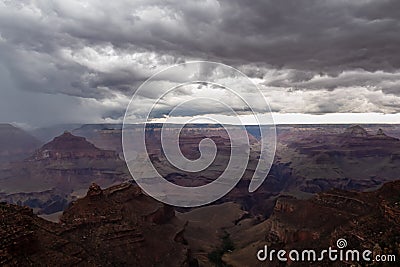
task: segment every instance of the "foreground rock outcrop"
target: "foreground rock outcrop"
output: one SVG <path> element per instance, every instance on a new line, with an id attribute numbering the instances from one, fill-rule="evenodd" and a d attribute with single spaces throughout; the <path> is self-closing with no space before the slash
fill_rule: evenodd
<path id="1" fill-rule="evenodd" d="M 379 250 L 381 254 L 394 255 L 400 259 L 400 181 L 394 181 L 386 184 L 377 191 L 369 192 L 360 192 L 336 190 L 318 194 L 313 198 L 306 200 L 301 200 L 294 197 L 286 196 L 278 198 L 273 212 L 270 218 L 260 223 L 256 223 L 250 219 L 246 222 L 241 222 L 242 226 L 234 227 L 228 230 L 237 248 L 231 253 L 225 254 L 223 260 L 233 266 L 259 266 L 260 262 L 256 258 L 257 251 L 267 245 L 271 249 L 298 250 L 311 248 L 320 251 L 330 246 L 335 247 L 338 239 L 343 238 L 347 240 L 349 249 L 366 250 Z M 343 266 L 344 262 L 323 262 L 299 264 L 293 266 Z M 278 261 L 263 263 L 268 266 L 280 266 Z M 247 222 L 247 227 L 243 227 Z"/>
<path id="2" fill-rule="evenodd" d="M 35 265 L 48 266 L 188 266 L 190 262 L 190 255 L 189 250 L 181 234 L 184 228 L 184 223 L 175 217 L 174 209 L 159 203 L 144 194 L 136 187 L 128 183 L 116 186 L 103 190 L 94 183 L 90 188 L 86 197 L 72 203 L 62 215 L 58 224 L 46 221 L 34 215 L 31 209 L 4 203 L 0 204 L 0 265 L 17 266 Z"/>

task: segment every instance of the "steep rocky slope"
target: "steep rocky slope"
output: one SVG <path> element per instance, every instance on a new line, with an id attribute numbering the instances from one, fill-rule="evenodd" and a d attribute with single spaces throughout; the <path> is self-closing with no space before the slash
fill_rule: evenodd
<path id="1" fill-rule="evenodd" d="M 386 183 L 381 189 L 371 192 L 360 192 L 336 190 L 318 194 L 310 200 L 301 200 L 288 196 L 278 197 L 273 213 L 270 218 L 265 221 L 258 223 L 252 219 L 242 221 L 235 227 L 228 229 L 236 248 L 232 253 L 226 253 L 223 258 L 225 262 L 234 266 L 257 266 L 261 264 L 256 257 L 257 251 L 267 245 L 272 249 L 313 249 L 320 251 L 331 246 L 335 247 L 337 239 L 344 238 L 348 241 L 348 249 L 369 249 L 382 254 L 394 254 L 399 260 L 400 252 L 400 181 Z M 270 263 L 262 263 L 269 266 L 279 266 L 278 262 Z M 344 263 L 336 262 L 334 266 L 343 266 Z M 322 263 L 316 263 L 312 266 L 318 266 Z"/>
<path id="2" fill-rule="evenodd" d="M 112 150 L 117 152 L 121 158 L 123 157 L 122 140 L 122 124 L 87 124 L 73 130 L 72 134 L 84 137 L 89 141 L 101 149 Z"/>
<path id="3" fill-rule="evenodd" d="M 93 184 L 84 198 L 72 203 L 62 216 L 59 224 L 49 222 L 37 217 L 30 209 L 8 204 L 0 204 L 0 265 L 21 266 L 29 265 L 42 266 L 189 266 L 191 260 L 188 246 L 184 244 L 183 234 L 184 223 L 175 217 L 172 207 L 165 206 L 142 194 L 138 188 L 130 184 L 123 184 L 103 190 L 97 185 Z"/>
<path id="4" fill-rule="evenodd" d="M 42 213 L 48 214 L 63 210 L 68 202 L 79 196 L 84 195 L 86 189 L 93 181 L 104 187 L 112 185 L 129 179 L 129 174 L 124 163 L 114 151 L 103 150 L 96 147 L 84 138 L 75 136 L 68 132 L 66 132 L 40 148 L 30 157 L 23 161 L 17 162 L 10 164 L 8 168 L 2 170 L 0 177 L 0 199 L 4 200 L 10 203 L 15 203 L 27 205 Z"/>

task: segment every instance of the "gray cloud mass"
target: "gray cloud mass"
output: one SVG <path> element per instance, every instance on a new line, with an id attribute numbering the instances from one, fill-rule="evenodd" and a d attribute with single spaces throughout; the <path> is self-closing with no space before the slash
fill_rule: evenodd
<path id="1" fill-rule="evenodd" d="M 168 66 L 192 60 L 208 60 L 222 62 L 236 67 L 255 80 L 268 99 L 274 112 L 292 112 L 316 114 L 342 112 L 371 112 L 400 113 L 400 2 L 395 0 L 348 0 L 254 1 L 222 0 L 188 1 L 168 0 L 68 1 L 13 1 L 1 0 L 0 5 L 0 43 L 1 111 L 0 120 L 40 124 L 62 120 L 72 120 L 71 105 L 87 115 L 87 120 L 102 120 L 119 121 L 131 95 L 140 84 L 153 74 Z M 212 75 L 213 69 L 203 69 L 202 76 Z M 46 104 L 54 100 L 59 112 L 53 113 L 54 105 Z M 150 92 L 146 97 L 151 98 L 157 96 L 157 92 Z M 9 102 L 19 101 L 18 109 Z M 172 81 L 178 81 L 180 77 L 167 77 Z M 36 109 L 38 104 L 43 110 Z"/>

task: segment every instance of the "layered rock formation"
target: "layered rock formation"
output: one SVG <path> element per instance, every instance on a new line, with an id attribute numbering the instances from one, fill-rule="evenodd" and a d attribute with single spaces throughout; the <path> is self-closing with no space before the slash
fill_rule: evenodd
<path id="1" fill-rule="evenodd" d="M 114 151 L 99 149 L 82 137 L 75 136 L 68 132 L 66 132 L 40 148 L 30 157 L 23 161 L 12 163 L 0 176 L 0 199 L 4 200 L 10 203 L 16 203 L 31 206 L 36 212 L 48 214 L 63 210 L 69 202 L 77 197 L 84 195 L 86 189 L 93 181 L 102 186 L 107 186 L 129 180 L 130 176 L 125 164 Z"/>
<path id="2" fill-rule="evenodd" d="M 88 124 L 80 127 L 71 132 L 75 135 L 82 136 L 99 148 L 107 150 L 111 150 L 116 151 L 118 155 L 122 158 L 123 157 L 122 140 L 122 124 Z"/>
<path id="3" fill-rule="evenodd" d="M 0 204 L 0 265 L 6 265 L 21 266 L 25 265 L 56 266 L 182 266 L 189 266 L 191 260 L 188 246 L 183 244 L 182 232 L 184 228 L 184 223 L 176 218 L 172 208 L 165 206 L 142 194 L 138 188 L 130 184 L 123 184 L 103 190 L 97 185 L 93 184 L 84 198 L 72 203 L 60 218 L 61 224 L 51 223 L 37 217 L 30 209 L 8 204 Z"/>
<path id="4" fill-rule="evenodd" d="M 290 196 L 281 196 L 276 202 L 272 215 L 265 221 L 259 217 L 254 217 L 242 210 L 238 204 L 228 203 L 199 208 L 176 216 L 173 208 L 162 204 L 143 194 L 139 188 L 129 183 L 117 185 L 103 190 L 96 184 L 91 185 L 85 197 L 74 202 L 65 210 L 58 224 L 43 220 L 34 215 L 31 209 L 3 203 L 0 204 L 0 265 L 11 266 L 31 265 L 104 266 L 195 266 L 199 263 L 203 266 L 213 266 L 215 258 L 213 253 L 220 250 L 220 246 L 230 246 L 221 253 L 221 263 L 233 266 L 260 266 L 256 256 L 257 251 L 267 245 L 272 249 L 313 249 L 317 251 L 336 246 L 336 240 L 343 238 L 347 239 L 349 249 L 368 249 L 400 257 L 400 223 L 400 181 L 387 184 L 377 191 L 364 193 L 335 190 L 319 194 L 308 200 L 300 200 Z M 327 262 L 307 263 L 303 265 L 319 266 L 324 265 L 343 266 L 343 262 L 338 261 L 333 263 Z M 268 266 L 280 266 L 277 261 L 268 262 Z"/>
<path id="5" fill-rule="evenodd" d="M 255 256 L 258 250 L 267 244 L 270 249 L 308 249 L 312 248 L 318 251 L 336 246 L 336 240 L 343 238 L 347 239 L 349 249 L 356 249 L 361 250 L 379 248 L 382 253 L 400 256 L 400 226 L 399 222 L 400 216 L 400 181 L 386 183 L 380 190 L 372 192 L 352 192 L 337 190 L 322 193 L 309 200 L 302 200 L 291 197 L 281 197 L 277 200 L 274 211 L 270 218 L 263 222 L 247 228 L 244 232 L 241 227 L 231 228 L 229 231 L 235 244 L 237 245 L 237 249 L 231 253 L 224 256 L 226 262 L 235 266 L 255 266 L 260 264 Z M 279 262 L 272 262 L 270 266 L 279 266 Z M 340 262 L 335 262 L 336 266 L 342 266 Z M 316 263 L 312 266 L 318 266 L 322 263 Z"/>
<path id="6" fill-rule="evenodd" d="M 373 133 L 360 126 L 353 126 L 344 130 L 340 127 L 336 128 L 329 127 L 291 132 L 292 136 L 285 132 L 284 143 L 280 141 L 277 152 L 277 162 L 288 163 L 293 172 L 292 182 L 285 190 L 294 192 L 298 191 L 311 194 L 328 190 L 334 188 L 364 190 L 377 188 L 386 182 L 398 179 L 398 173 L 400 173 L 399 157 L 400 143 L 399 139 L 388 136 L 381 128 Z"/>
<path id="7" fill-rule="evenodd" d="M 102 150 L 96 147 L 92 144 L 88 142 L 85 138 L 72 135 L 70 132 L 66 131 L 62 135 L 55 138 L 50 142 L 44 145 L 29 158 L 28 161 L 40 161 L 63 160 L 70 160 L 83 158 L 92 159 L 102 159 L 106 160 L 111 159 L 115 160 L 118 159 L 116 152 L 111 150 Z"/>

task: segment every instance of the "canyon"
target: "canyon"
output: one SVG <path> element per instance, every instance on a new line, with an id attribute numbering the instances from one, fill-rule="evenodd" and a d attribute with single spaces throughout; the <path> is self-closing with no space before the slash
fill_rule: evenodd
<path id="1" fill-rule="evenodd" d="M 43 145 L 28 133 L 23 135 L 29 142 L 14 160 L 10 157 L 0 165 L 0 221 L 0 265 L 20 265 L 40 263 L 51 265 L 58 263 L 86 266 L 110 265 L 161 266 L 259 266 L 255 253 L 266 244 L 276 249 L 284 249 L 309 247 L 322 248 L 332 245 L 340 238 L 345 238 L 353 248 L 371 248 L 399 256 L 399 218 L 400 128 L 396 125 L 277 125 L 277 149 L 273 165 L 265 181 L 257 191 L 249 194 L 248 187 L 260 154 L 259 133 L 254 126 L 246 126 L 251 147 L 249 162 L 242 178 L 232 191 L 214 203 L 198 208 L 183 208 L 167 206 L 156 201 L 141 191 L 134 182 L 123 159 L 122 126 L 117 124 L 91 125 L 79 126 L 64 132 Z M 213 139 L 218 149 L 216 158 L 208 168 L 196 173 L 182 171 L 169 163 L 162 150 L 160 124 L 148 126 L 146 134 L 146 147 L 152 163 L 158 172 L 170 182 L 183 186 L 200 186 L 215 180 L 227 166 L 231 152 L 229 136 L 219 125 L 187 125 L 180 133 L 180 148 L 184 156 L 193 160 L 200 156 L 198 145 L 205 138 Z M 144 171 L 139 161 L 133 170 L 138 174 Z M 271 262 L 272 266 L 279 266 L 279 262 Z"/>
<path id="2" fill-rule="evenodd" d="M 175 217 L 173 208 L 164 205 L 141 193 L 140 189 L 128 183 L 115 186 L 103 190 L 96 184 L 91 185 L 86 196 L 72 203 L 63 213 L 60 219 L 60 223 L 53 223 L 37 217 L 31 209 L 10 204 L 0 203 L 0 265 L 7 266 L 39 265 L 52 266 L 68 265 L 81 266 L 163 266 L 166 261 L 169 266 L 189 266 L 191 260 L 189 248 L 185 245 L 181 234 L 184 228 L 184 223 Z"/>
<path id="3" fill-rule="evenodd" d="M 120 183 L 129 179 L 129 175 L 126 170 L 124 161 L 122 161 L 114 151 L 105 150 L 99 149 L 82 137 L 73 136 L 70 132 L 66 132 L 35 151 L 32 155 L 20 161 L 11 162 L 0 170 L 0 200 L 6 201 L 11 203 L 29 206 L 39 213 L 44 214 L 50 214 L 62 211 L 70 202 L 78 197 L 83 196 L 88 186 L 93 182 L 95 182 L 104 187 Z"/>

